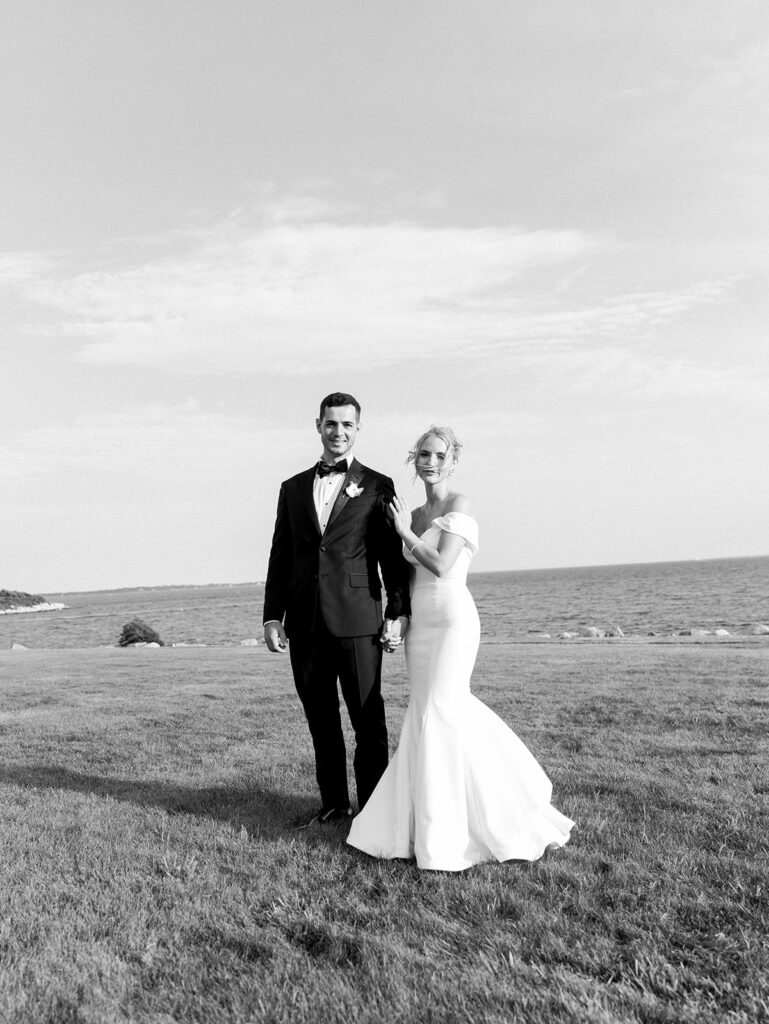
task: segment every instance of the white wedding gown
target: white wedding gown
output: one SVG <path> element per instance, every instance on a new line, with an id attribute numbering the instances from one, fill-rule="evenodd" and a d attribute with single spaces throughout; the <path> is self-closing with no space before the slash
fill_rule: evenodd
<path id="1" fill-rule="evenodd" d="M 466 544 L 449 573 L 438 578 L 405 553 L 416 569 L 412 593 L 412 617 L 405 643 L 411 693 L 397 751 L 365 807 L 354 819 L 347 843 L 371 855 L 383 858 L 416 858 L 418 867 L 455 872 L 486 860 L 537 860 L 549 844 L 565 845 L 574 823 L 550 805 L 552 784 L 527 747 L 499 717 L 470 693 L 470 679 L 479 644 L 480 625 L 475 605 L 466 584 L 467 570 L 477 549 L 478 527 L 474 519 L 463 513 L 452 512 L 434 520 L 422 536 L 422 543 L 437 548 L 442 530 L 462 536 Z"/>

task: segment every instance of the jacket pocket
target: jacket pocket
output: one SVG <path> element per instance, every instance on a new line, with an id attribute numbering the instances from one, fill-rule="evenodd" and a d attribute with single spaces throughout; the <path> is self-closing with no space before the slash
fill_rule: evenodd
<path id="1" fill-rule="evenodd" d="M 361 573 L 349 572 L 349 585 L 354 588 L 370 588 L 371 584 L 370 583 L 368 573 Z"/>

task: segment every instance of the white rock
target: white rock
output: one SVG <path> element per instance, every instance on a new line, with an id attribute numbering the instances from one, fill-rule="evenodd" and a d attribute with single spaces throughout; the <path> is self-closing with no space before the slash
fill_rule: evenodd
<path id="1" fill-rule="evenodd" d="M 14 642 L 11 646 L 12 651 L 13 650 L 27 650 L 28 648 L 24 645 Z"/>
<path id="2" fill-rule="evenodd" d="M 719 628 L 714 631 L 714 636 L 725 637 L 731 636 L 730 632 L 724 628 Z"/>
<path id="3" fill-rule="evenodd" d="M 240 646 L 251 647 L 258 646 L 258 640 L 254 637 L 246 639 L 240 641 Z"/>
<path id="4" fill-rule="evenodd" d="M 560 634 L 559 633 L 559 638 L 566 639 L 573 639 L 578 637 L 578 633 L 571 631 L 566 631 Z"/>
<path id="5" fill-rule="evenodd" d="M 757 623 L 751 627 L 750 631 L 751 635 L 769 635 L 769 625 L 761 623 Z"/>

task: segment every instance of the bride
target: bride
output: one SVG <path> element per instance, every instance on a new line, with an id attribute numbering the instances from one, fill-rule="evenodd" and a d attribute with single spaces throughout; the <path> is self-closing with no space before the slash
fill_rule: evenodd
<path id="1" fill-rule="evenodd" d="M 425 488 L 425 503 L 412 513 L 398 495 L 391 504 L 395 528 L 403 541 L 405 556 L 412 566 L 412 617 L 405 642 L 411 696 L 403 724 L 398 749 L 370 799 L 354 820 L 347 842 L 370 855 L 385 858 L 416 858 L 418 867 L 455 872 L 486 860 L 537 860 L 549 844 L 565 845 L 574 823 L 550 805 L 552 784 L 527 747 L 506 724 L 470 692 L 470 679 L 479 644 L 480 626 L 476 609 L 465 580 L 478 544 L 478 525 L 469 513 L 468 499 L 451 488 L 461 446 L 451 428 L 431 426 L 418 440 L 408 457 Z M 401 639 L 384 637 L 385 648 L 393 650 Z"/>

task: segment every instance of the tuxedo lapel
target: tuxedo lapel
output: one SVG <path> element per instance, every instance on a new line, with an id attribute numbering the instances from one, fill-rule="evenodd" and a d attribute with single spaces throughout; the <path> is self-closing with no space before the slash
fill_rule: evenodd
<path id="1" fill-rule="evenodd" d="M 316 510 L 313 492 L 313 485 L 315 477 L 315 466 L 311 470 L 307 471 L 306 479 L 302 481 L 302 497 L 310 519 L 319 535 L 322 533 Z"/>
<path id="2" fill-rule="evenodd" d="M 361 486 L 361 481 L 365 475 L 360 464 L 354 459 L 345 477 L 344 481 L 331 512 L 326 528 L 327 531 L 335 521 L 347 503 L 351 500 L 351 496 L 347 493 L 350 486 Z"/>

